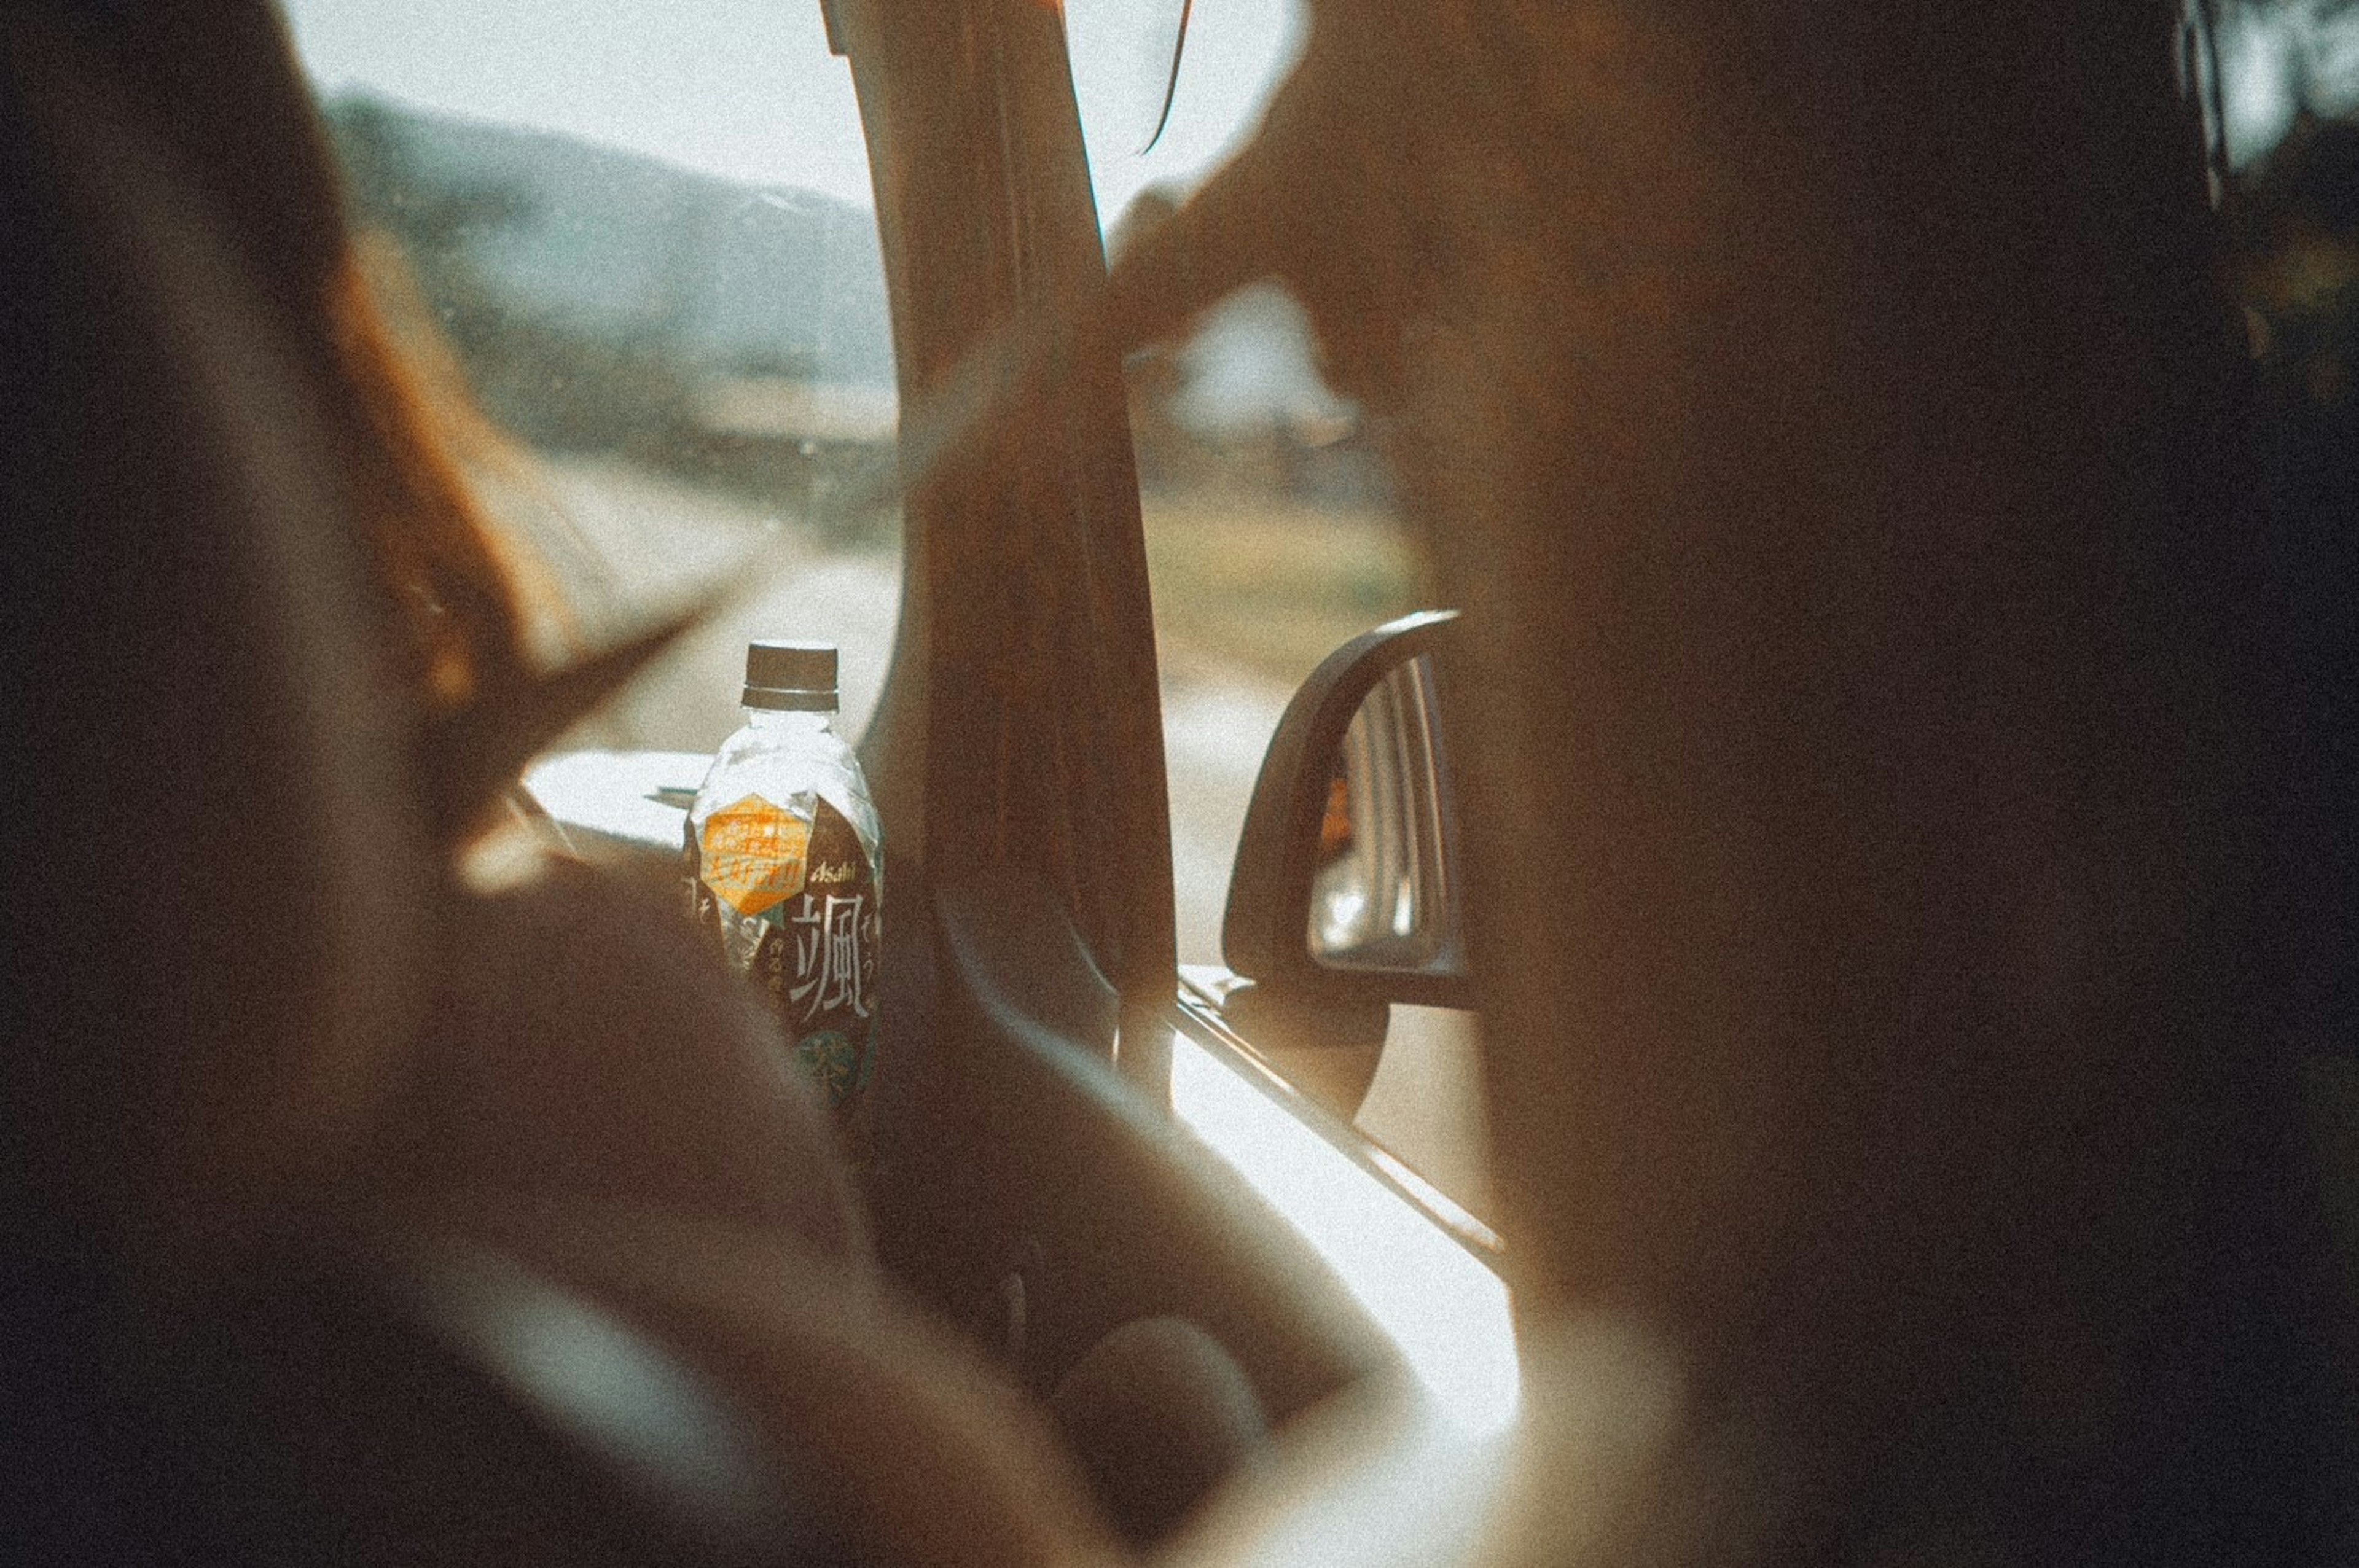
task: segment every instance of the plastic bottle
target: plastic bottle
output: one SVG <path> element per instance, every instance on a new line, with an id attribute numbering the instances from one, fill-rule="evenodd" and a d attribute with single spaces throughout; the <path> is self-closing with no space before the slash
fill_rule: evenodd
<path id="1" fill-rule="evenodd" d="M 686 880 L 694 916 L 714 937 L 733 972 L 751 977 L 777 1011 L 798 1056 L 817 1081 L 846 1138 L 865 1142 L 857 1115 L 871 1073 L 883 887 L 880 826 L 857 758 L 833 727 L 837 710 L 837 648 L 828 643 L 757 641 L 748 645 L 744 697 L 748 722 L 723 744 L 690 807 L 685 833 Z"/>

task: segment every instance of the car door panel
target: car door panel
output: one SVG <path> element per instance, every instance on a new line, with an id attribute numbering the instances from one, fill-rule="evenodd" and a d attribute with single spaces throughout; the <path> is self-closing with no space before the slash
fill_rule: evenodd
<path id="1" fill-rule="evenodd" d="M 1046 1384 L 1098 1336 L 1126 1320 L 1166 1313 L 1194 1318 L 1236 1354 L 1276 1413 L 1289 1413 L 1388 1358 L 1386 1343 L 1326 1270 L 1247 1188 L 1170 1123 L 1165 1107 L 1174 970 L 1169 833 L 1152 624 L 1120 368 L 1111 351 L 1079 353 L 1041 330 L 1077 312 L 1104 276 L 1058 13 L 1007 0 L 891 9 L 846 0 L 832 16 L 853 65 L 875 171 L 904 410 L 905 582 L 902 643 L 864 752 L 886 822 L 891 898 L 880 1043 L 879 1164 L 872 1187 L 881 1252 L 895 1273 Z"/>

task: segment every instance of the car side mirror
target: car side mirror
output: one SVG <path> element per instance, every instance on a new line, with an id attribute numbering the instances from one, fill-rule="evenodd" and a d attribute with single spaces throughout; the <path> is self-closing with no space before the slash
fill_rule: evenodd
<path id="1" fill-rule="evenodd" d="M 1342 1044 L 1382 1039 L 1389 1003 L 1471 1008 L 1453 788 L 1441 697 L 1457 611 L 1426 611 L 1402 618 L 1347 642 L 1321 664 L 1290 700 L 1266 752 L 1241 833 L 1223 925 L 1223 952 L 1229 969 L 1252 983 L 1254 1006 L 1278 1010 Z"/>

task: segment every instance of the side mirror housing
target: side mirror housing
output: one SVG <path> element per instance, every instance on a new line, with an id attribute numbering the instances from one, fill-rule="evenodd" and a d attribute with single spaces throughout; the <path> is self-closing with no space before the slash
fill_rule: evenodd
<path id="1" fill-rule="evenodd" d="M 1321 664 L 1290 700 L 1266 755 L 1242 830 L 1223 925 L 1223 947 L 1227 967 L 1254 984 L 1246 1005 L 1283 1009 L 1291 1019 L 1322 1017 L 1339 1044 L 1373 1032 L 1380 1041 L 1390 1002 L 1467 1009 L 1473 1001 L 1465 955 L 1455 800 L 1440 697 L 1457 611 L 1427 611 L 1401 618 L 1345 643 Z"/>

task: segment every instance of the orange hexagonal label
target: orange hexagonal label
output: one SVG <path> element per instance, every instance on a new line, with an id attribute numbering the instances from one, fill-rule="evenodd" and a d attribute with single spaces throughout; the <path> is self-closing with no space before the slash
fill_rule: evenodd
<path id="1" fill-rule="evenodd" d="M 754 794 L 715 811 L 704 823 L 701 834 L 701 877 L 714 893 L 743 915 L 756 915 L 803 890 L 811 823 Z"/>

